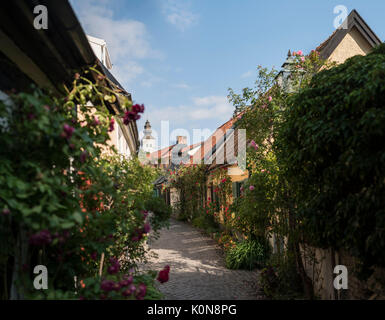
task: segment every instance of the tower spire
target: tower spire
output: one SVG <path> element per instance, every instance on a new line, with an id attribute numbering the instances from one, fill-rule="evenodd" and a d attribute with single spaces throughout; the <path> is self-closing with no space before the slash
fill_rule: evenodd
<path id="1" fill-rule="evenodd" d="M 151 125 L 148 119 L 147 119 L 144 126 L 144 131 L 143 129 L 144 136 L 141 142 L 142 148 L 146 153 L 155 151 L 155 139 L 152 135 L 152 130 Z"/>

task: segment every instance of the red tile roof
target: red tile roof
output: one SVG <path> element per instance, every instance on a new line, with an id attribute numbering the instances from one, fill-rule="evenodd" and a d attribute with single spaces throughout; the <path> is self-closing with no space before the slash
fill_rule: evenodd
<path id="1" fill-rule="evenodd" d="M 232 118 L 217 128 L 211 136 L 203 142 L 199 142 L 185 147 L 180 150 L 183 153 L 194 149 L 200 145 L 201 147 L 190 156 L 190 164 L 199 164 L 206 158 L 210 157 L 213 149 L 216 145 L 222 141 L 223 137 L 228 129 L 232 127 L 236 119 Z M 173 144 L 173 145 L 166 147 L 154 152 L 149 154 L 147 157 L 150 161 L 154 163 L 158 163 L 157 159 L 161 159 L 161 163 L 167 164 L 171 164 L 172 150 L 178 144 Z"/>
<path id="2" fill-rule="evenodd" d="M 226 122 L 216 129 L 212 135 L 202 143 L 201 148 L 197 150 L 194 154 L 192 158 L 193 163 L 200 163 L 211 156 L 214 147 L 221 142 L 228 129 L 231 129 L 236 119 L 232 118 L 230 120 Z"/>

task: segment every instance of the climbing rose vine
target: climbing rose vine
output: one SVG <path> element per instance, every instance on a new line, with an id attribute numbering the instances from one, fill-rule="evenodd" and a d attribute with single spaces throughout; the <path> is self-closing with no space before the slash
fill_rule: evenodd
<path id="1" fill-rule="evenodd" d="M 149 167 L 143 167 L 135 157 L 129 161 L 118 155 L 113 147 L 109 146 L 109 133 L 115 130 L 117 125 L 126 124 L 139 118 L 144 109 L 143 105 L 133 104 L 127 99 L 119 101 L 123 111 L 112 117 L 105 102 L 116 102 L 116 93 L 106 85 L 104 76 L 99 74 L 95 83 L 90 70 L 81 75 L 76 73 L 70 88 L 66 88 L 66 94 L 58 97 L 35 87 L 28 93 L 9 92 L 7 99 L 0 101 L 0 212 L 0 266 L 2 276 L 0 292 L 1 299 L 151 299 L 161 297 L 154 285 L 157 272 L 140 273 L 137 266 L 139 262 L 146 262 L 146 250 L 145 241 L 151 229 L 155 232 L 168 217 L 154 214 L 149 217 L 146 207 L 152 201 L 152 182 L 156 177 L 156 172 Z M 48 267 L 48 290 L 36 290 L 33 286 L 33 270 L 37 264 Z"/>

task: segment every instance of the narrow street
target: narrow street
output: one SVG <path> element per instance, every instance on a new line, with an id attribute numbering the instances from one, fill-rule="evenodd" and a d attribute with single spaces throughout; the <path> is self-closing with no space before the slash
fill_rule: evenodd
<path id="1" fill-rule="evenodd" d="M 156 270 L 160 270 L 166 265 L 170 265 L 170 277 L 169 282 L 159 285 L 159 288 L 168 300 L 243 300 L 255 300 L 263 298 L 257 287 L 258 273 L 254 271 L 236 270 L 229 270 L 225 268 L 223 255 L 220 249 L 214 240 L 204 235 L 198 230 L 186 223 L 174 220 L 171 220 L 169 229 L 163 229 L 159 239 L 148 242 L 153 252 L 157 254 L 158 258 L 152 258 L 146 268 Z"/>

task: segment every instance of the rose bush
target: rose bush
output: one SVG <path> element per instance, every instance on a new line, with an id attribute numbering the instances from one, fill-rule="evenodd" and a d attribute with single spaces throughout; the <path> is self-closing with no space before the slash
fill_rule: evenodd
<path id="1" fill-rule="evenodd" d="M 178 192 L 179 196 L 178 211 L 178 218 L 182 220 L 192 221 L 199 213 L 205 201 L 206 197 L 205 193 L 206 191 L 206 183 L 207 179 L 206 168 L 204 165 L 181 165 L 177 170 L 171 170 L 167 173 L 170 181 L 168 183 L 170 188 L 175 188 Z"/>
<path id="2" fill-rule="evenodd" d="M 115 102 L 118 96 L 104 85 L 104 76 L 99 75 L 96 82 L 91 81 L 90 72 L 86 71 L 81 77 L 78 73 L 66 95 L 58 97 L 34 87 L 29 93 L 10 93 L 7 99 L 0 102 L 0 237 L 1 299 L 38 298 L 148 298 L 156 275 L 142 275 L 129 269 L 136 267 L 139 261 L 145 261 L 146 250 L 144 244 L 145 238 L 151 227 L 146 216 L 146 202 L 152 194 L 152 182 L 156 173 L 150 168 L 141 166 L 136 159 L 129 161 L 117 155 L 113 147 L 108 145 L 109 133 L 115 129 L 115 124 L 133 120 L 132 113 L 138 118 L 144 107 L 120 97 L 123 112 L 112 117 L 105 102 Z M 34 265 L 44 264 L 48 270 L 48 290 L 36 291 L 32 285 Z M 126 288 L 123 295 L 101 295 L 114 282 L 113 292 L 117 293 L 117 280 L 121 289 Z"/>
<path id="3" fill-rule="evenodd" d="M 281 260 L 290 261 L 300 275 L 308 293 L 308 280 L 303 267 L 299 245 L 302 235 L 301 223 L 294 211 L 296 205 L 293 187 L 286 176 L 287 163 L 283 157 L 278 158 L 277 154 L 282 148 L 286 148 L 285 143 L 278 136 L 281 125 L 285 120 L 286 115 L 291 112 L 289 103 L 292 97 L 308 86 L 312 78 L 320 69 L 332 67 L 334 65 L 321 59 L 316 50 L 304 57 L 302 50 L 294 53 L 288 58 L 284 72 L 280 73 L 274 70 L 258 67 L 258 77 L 253 88 L 244 88 L 241 94 L 237 94 L 229 88 L 229 99 L 235 106 L 234 118 L 237 118 L 236 127 L 246 129 L 247 141 L 247 150 L 246 165 L 250 176 L 243 189 L 242 196 L 233 203 L 231 210 L 234 214 L 234 228 L 248 237 L 262 244 L 265 248 L 265 253 L 269 252 L 269 239 L 273 234 L 277 240 L 275 244 Z"/>

